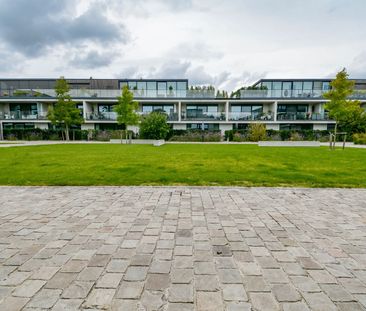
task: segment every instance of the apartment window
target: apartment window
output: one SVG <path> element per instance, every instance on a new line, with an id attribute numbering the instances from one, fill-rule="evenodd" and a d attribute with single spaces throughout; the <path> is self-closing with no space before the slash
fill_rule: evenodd
<path id="1" fill-rule="evenodd" d="M 289 97 L 291 96 L 291 92 L 292 84 L 291 82 L 283 82 L 282 90 L 282 95 L 285 97 Z"/>
<path id="2" fill-rule="evenodd" d="M 309 91 L 313 89 L 313 82 L 311 81 L 304 81 L 303 83 L 303 87 L 304 91 Z"/>
<path id="3" fill-rule="evenodd" d="M 262 86 L 265 87 L 267 87 L 268 90 L 271 90 L 272 88 L 272 82 L 268 81 L 266 82 L 262 82 Z"/>
<path id="4" fill-rule="evenodd" d="M 142 108 L 142 112 L 145 113 L 150 113 L 154 111 L 158 111 L 163 112 L 167 114 L 175 113 L 174 112 L 174 106 L 172 105 L 143 105 Z"/>
<path id="5" fill-rule="evenodd" d="M 128 84 L 130 90 L 136 90 L 137 88 L 137 82 L 133 81 L 129 81 Z"/>
<path id="6" fill-rule="evenodd" d="M 322 89 L 323 91 L 327 91 L 330 90 L 330 82 L 323 82 L 322 85 Z"/>
<path id="7" fill-rule="evenodd" d="M 137 89 L 140 90 L 146 90 L 147 89 L 146 82 L 137 82 Z"/>
<path id="8" fill-rule="evenodd" d="M 113 109 L 114 105 L 110 105 L 100 104 L 98 106 L 98 112 L 102 113 L 107 112 L 111 112 L 115 111 Z"/>

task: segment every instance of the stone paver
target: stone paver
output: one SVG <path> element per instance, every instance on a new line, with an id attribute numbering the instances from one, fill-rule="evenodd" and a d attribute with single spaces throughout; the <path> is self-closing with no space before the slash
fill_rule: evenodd
<path id="1" fill-rule="evenodd" d="M 0 187 L 0 310 L 81 310 L 86 309 L 103 310 L 165 310 L 169 311 L 214 310 L 220 311 L 255 310 L 281 310 L 285 311 L 312 310 L 366 310 L 366 190 L 356 189 L 235 188 L 155 187 Z"/>

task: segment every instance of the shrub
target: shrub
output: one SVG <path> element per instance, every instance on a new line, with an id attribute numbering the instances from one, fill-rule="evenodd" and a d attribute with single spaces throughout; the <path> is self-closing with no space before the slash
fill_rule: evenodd
<path id="1" fill-rule="evenodd" d="M 303 136 L 301 135 L 297 132 L 292 132 L 290 138 L 291 141 L 301 141 L 303 140 Z"/>
<path id="2" fill-rule="evenodd" d="M 250 141 L 255 142 L 263 140 L 266 140 L 267 136 L 266 130 L 266 126 L 264 124 L 258 123 L 251 123 L 249 126 L 248 137 Z"/>
<path id="3" fill-rule="evenodd" d="M 183 133 L 180 133 L 180 135 L 173 135 L 170 139 L 170 141 L 194 142 L 216 142 L 221 141 L 221 134 L 220 132 L 210 131 L 205 131 L 197 130 L 199 131 L 192 130 L 188 130 Z"/>
<path id="4" fill-rule="evenodd" d="M 157 112 L 153 112 L 144 117 L 140 125 L 139 133 L 141 138 L 146 139 L 165 139 L 167 138 L 170 131 L 170 127 L 167 122 L 167 117 L 165 114 Z"/>
<path id="5" fill-rule="evenodd" d="M 357 133 L 359 134 L 354 134 L 353 136 L 353 140 L 354 144 L 366 144 L 366 133 Z"/>

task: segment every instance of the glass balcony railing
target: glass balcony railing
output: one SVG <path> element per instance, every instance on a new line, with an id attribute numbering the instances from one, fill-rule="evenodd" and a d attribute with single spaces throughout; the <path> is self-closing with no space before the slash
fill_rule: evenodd
<path id="1" fill-rule="evenodd" d="M 167 121 L 178 121 L 178 113 L 168 113 L 160 111 L 158 112 L 165 114 L 167 117 Z M 142 116 L 145 116 L 151 113 L 152 112 L 140 112 L 138 113 Z"/>
<path id="2" fill-rule="evenodd" d="M 223 112 L 204 112 L 201 110 L 188 110 L 182 112 L 182 120 L 202 120 L 211 121 L 209 120 L 215 121 L 213 120 L 221 121 L 225 121 L 225 113 Z"/>
<path id="3" fill-rule="evenodd" d="M 252 121 L 256 120 L 261 121 L 273 121 L 274 119 L 274 114 L 272 113 L 259 113 L 255 114 L 242 112 L 229 112 L 229 120 L 232 121 Z"/>
<path id="4" fill-rule="evenodd" d="M 296 98 L 300 99 L 315 98 L 321 98 L 324 93 L 328 92 L 328 90 L 240 90 L 240 98 L 244 99 L 249 98 Z M 355 90 L 353 94 L 349 98 L 366 98 L 366 90 Z"/>
<path id="5" fill-rule="evenodd" d="M 25 111 L 13 111 L 11 112 L 0 112 L 0 119 L 5 120 L 43 120 L 47 119 L 47 113 L 45 112 Z"/>
<path id="6" fill-rule="evenodd" d="M 106 121 L 110 120 L 114 121 L 117 120 L 117 114 L 114 112 L 98 112 L 96 113 L 86 113 L 86 119 L 89 120 L 96 120 L 101 121 L 105 120 Z"/>
<path id="7" fill-rule="evenodd" d="M 318 121 L 329 120 L 329 115 L 326 113 L 317 113 L 293 112 L 288 112 L 284 113 L 282 112 L 278 112 L 277 115 L 277 120 L 280 121 L 301 121 L 305 120 L 312 121 Z"/>
<path id="8" fill-rule="evenodd" d="M 135 98 L 209 98 L 211 99 L 216 98 L 214 90 L 168 90 L 164 91 L 158 90 L 131 90 Z M 44 98 L 52 98 L 56 96 L 54 89 L 35 89 L 37 90 L 30 89 L 14 90 L 0 89 L 0 97 L 8 97 L 27 98 L 31 97 Z M 72 98 L 115 98 L 121 95 L 121 90 L 115 89 L 71 89 L 69 93 Z"/>

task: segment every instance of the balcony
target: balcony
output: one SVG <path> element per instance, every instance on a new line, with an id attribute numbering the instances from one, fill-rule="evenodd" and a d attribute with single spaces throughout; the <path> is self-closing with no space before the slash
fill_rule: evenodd
<path id="1" fill-rule="evenodd" d="M 42 112 L 26 111 L 14 111 L 10 112 L 0 112 L 0 119 L 5 120 L 46 120 L 47 118 L 47 114 L 46 112 Z"/>
<path id="2" fill-rule="evenodd" d="M 232 121 L 274 121 L 274 114 L 272 113 L 264 113 L 254 114 L 243 112 L 229 112 L 229 120 Z"/>
<path id="3" fill-rule="evenodd" d="M 187 121 L 197 120 L 201 121 L 225 121 L 225 113 L 223 112 L 204 112 L 201 110 L 188 110 L 182 112 L 182 120 Z"/>
<path id="4" fill-rule="evenodd" d="M 178 121 L 178 113 L 167 113 L 163 111 L 159 111 L 159 113 L 161 113 L 167 116 L 167 121 Z M 140 112 L 138 113 L 142 116 L 146 116 L 150 114 L 151 113 L 153 112 Z"/>
<path id="5" fill-rule="evenodd" d="M 293 112 L 286 112 L 288 113 L 279 112 L 277 115 L 277 121 L 323 121 L 330 120 L 329 117 L 330 116 L 326 113 L 317 113 Z"/>
<path id="6" fill-rule="evenodd" d="M 114 112 L 99 112 L 97 113 L 86 113 L 86 120 L 90 120 L 105 121 L 113 121 L 117 120 L 117 114 Z"/>

